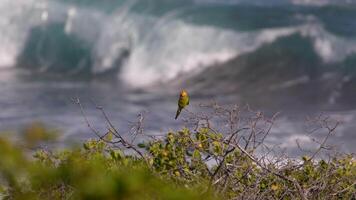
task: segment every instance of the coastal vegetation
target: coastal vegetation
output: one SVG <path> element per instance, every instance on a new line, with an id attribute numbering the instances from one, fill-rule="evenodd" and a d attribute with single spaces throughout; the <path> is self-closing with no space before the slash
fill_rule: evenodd
<path id="1" fill-rule="evenodd" d="M 87 141 L 80 147 L 58 150 L 40 147 L 42 142 L 52 140 L 58 133 L 38 122 L 24 129 L 20 140 L 11 140 L 4 137 L 0 138 L 0 199 L 146 199 L 312 199 L 356 199 L 356 161 L 354 155 L 335 151 L 329 143 L 329 138 L 336 134 L 339 123 L 322 114 L 310 119 L 311 127 L 309 131 L 310 137 L 317 133 L 314 148 L 304 149 L 300 142 L 296 141 L 303 155 L 299 157 L 292 157 L 284 153 L 278 147 L 269 145 L 266 139 L 271 133 L 277 115 L 266 116 L 261 112 L 251 110 L 248 106 L 221 106 L 215 103 L 200 106 L 200 112 L 183 111 L 183 126 L 182 130 L 172 131 L 162 135 L 148 135 L 144 130 L 145 114 L 139 114 L 136 122 L 131 123 L 129 132 L 123 133 L 114 125 L 102 107 L 97 106 L 108 126 L 107 132 L 102 133 L 95 129 L 95 125 L 90 123 L 80 102 L 78 98 L 75 100 L 90 131 L 95 137 Z"/>

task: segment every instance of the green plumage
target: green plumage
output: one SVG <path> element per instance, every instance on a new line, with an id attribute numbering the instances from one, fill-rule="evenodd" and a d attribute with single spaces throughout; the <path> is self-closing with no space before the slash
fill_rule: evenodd
<path id="1" fill-rule="evenodd" d="M 182 110 L 185 106 L 189 105 L 189 98 L 188 94 L 184 91 L 183 93 L 182 91 L 179 99 L 178 102 L 178 108 L 176 114 L 175 119 L 177 119 Z"/>

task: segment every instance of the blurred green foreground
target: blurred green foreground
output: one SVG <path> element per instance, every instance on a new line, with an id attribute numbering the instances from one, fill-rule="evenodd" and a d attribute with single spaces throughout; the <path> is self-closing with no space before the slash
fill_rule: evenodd
<path id="1" fill-rule="evenodd" d="M 42 125 L 37 123 L 26 128 L 23 133 L 23 143 L 13 142 L 0 137 L 0 199 L 133 199 L 240 199 L 261 197 L 263 199 L 310 199 L 355 199 L 356 162 L 351 155 L 328 161 L 316 161 L 304 156 L 299 168 L 289 168 L 279 169 L 279 173 L 286 177 L 297 181 L 305 193 L 304 197 L 300 195 L 292 183 L 267 172 L 259 167 L 239 150 L 229 151 L 229 156 L 222 140 L 222 135 L 213 133 L 206 129 L 195 131 L 185 130 L 169 133 L 160 140 L 154 140 L 137 146 L 145 151 L 144 158 L 137 156 L 132 152 L 125 155 L 123 151 L 110 145 L 112 134 L 107 134 L 105 139 L 90 140 L 81 147 L 56 152 L 40 149 L 35 151 L 31 150 L 39 141 L 48 140 L 53 137 L 54 132 L 48 130 Z M 208 155 L 217 159 L 225 157 L 220 167 L 213 164 L 207 164 L 202 156 Z M 272 170 L 279 168 L 271 163 L 267 166 Z"/>

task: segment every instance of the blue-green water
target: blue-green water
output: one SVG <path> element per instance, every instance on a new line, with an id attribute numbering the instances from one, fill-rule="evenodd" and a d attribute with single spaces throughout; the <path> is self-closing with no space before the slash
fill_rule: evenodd
<path id="1" fill-rule="evenodd" d="M 355 151 L 356 138 L 353 131 L 356 114 L 355 76 L 356 64 L 356 0 L 338 1 L 316 0 L 312 1 L 294 0 L 255 1 L 237 0 L 216 1 L 210 0 L 182 0 L 100 1 L 64 0 L 60 1 L 36 0 L 0 0 L 0 7 L 0 108 L 0 130 L 12 130 L 34 121 L 43 121 L 63 131 L 60 141 L 64 143 L 77 142 L 92 136 L 86 126 L 77 106 L 70 101 L 74 97 L 81 97 L 89 118 L 98 128 L 105 129 L 105 125 L 92 100 L 105 107 L 115 123 L 124 131 L 140 111 L 147 111 L 147 132 L 159 133 L 182 126 L 183 122 L 174 120 L 177 91 L 184 86 L 192 95 L 191 111 L 200 103 L 215 99 L 223 104 L 248 103 L 253 107 L 269 113 L 282 112 L 269 142 L 292 148 L 296 147 L 293 141 L 298 138 L 311 142 L 302 134 L 305 115 L 324 112 L 344 122 L 334 140 L 346 151 Z"/>

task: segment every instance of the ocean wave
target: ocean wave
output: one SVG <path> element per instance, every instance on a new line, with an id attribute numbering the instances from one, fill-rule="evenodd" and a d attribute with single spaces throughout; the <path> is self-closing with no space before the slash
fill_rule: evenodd
<path id="1" fill-rule="evenodd" d="M 260 46 L 265 43 L 271 42 L 281 36 L 290 34 L 294 32 L 294 28 L 286 28 L 270 30 L 265 30 L 261 32 L 249 33 L 237 33 L 233 31 L 218 29 L 206 26 L 195 26 L 187 24 L 181 21 L 171 21 L 159 29 L 154 30 L 153 37 L 159 37 L 153 40 L 149 38 L 133 50 L 128 62 L 124 67 L 120 75 L 123 80 L 134 86 L 143 86 L 158 82 L 164 82 L 174 78 L 179 74 L 190 73 L 198 73 L 203 69 L 208 66 L 226 61 L 240 54 L 256 50 Z"/>
<path id="2" fill-rule="evenodd" d="M 195 0 L 196 3 L 201 4 L 208 4 L 206 3 L 215 4 L 227 4 L 229 5 L 244 4 L 265 5 L 270 6 L 277 5 L 275 6 L 290 4 L 294 5 L 313 6 L 317 6 L 338 5 L 352 5 L 356 4 L 356 0 L 271 0 L 267 2 L 268 1 L 262 0 Z"/>
<path id="3" fill-rule="evenodd" d="M 333 5 L 347 5 L 356 4 L 356 1 L 354 0 L 290 0 L 292 4 L 299 5 L 316 6 L 320 6 Z"/>
<path id="4" fill-rule="evenodd" d="M 352 37 L 346 37 L 330 32 L 329 27 L 317 11 L 303 10 L 286 11 L 280 8 L 276 9 L 283 16 L 299 19 L 298 23 L 274 25 L 273 21 L 269 22 L 270 26 L 252 29 L 242 30 L 217 26 L 217 22 L 207 23 L 213 20 L 210 13 L 205 13 L 205 7 L 197 7 L 193 9 L 194 14 L 199 13 L 200 18 L 207 18 L 202 24 L 189 19 L 191 13 L 181 7 L 174 9 L 162 15 L 134 11 L 135 3 L 120 4 L 114 11 L 106 12 L 100 9 L 55 1 L 29 1 L 21 0 L 15 4 L 9 0 L 0 6 L 0 10 L 4 10 L 0 24 L 0 30 L 4 33 L 0 40 L 2 44 L 0 48 L 0 65 L 26 67 L 33 61 L 33 68 L 42 73 L 53 72 L 65 75 L 74 74 L 89 73 L 93 75 L 105 73 L 114 69 L 118 77 L 128 85 L 135 87 L 143 87 L 157 83 L 170 81 L 181 75 L 193 75 L 201 73 L 204 69 L 226 62 L 243 54 L 256 51 L 266 44 L 272 43 L 282 37 L 299 34 L 303 37 L 312 41 L 312 48 L 324 63 L 331 63 L 340 62 L 356 52 L 356 39 Z M 247 20 L 245 26 L 255 27 L 256 20 Z M 236 17 L 237 22 L 228 27 L 240 26 Z M 68 52 L 76 51 L 69 56 Z M 11 8 L 15 8 L 14 12 L 10 12 Z M 262 12 L 258 19 L 264 16 Z M 22 63 L 20 58 L 26 58 Z M 39 36 L 32 36 L 36 32 Z M 271 14 L 270 9 L 266 14 Z M 211 1 L 202 1 L 206 3 Z"/>
<path id="5" fill-rule="evenodd" d="M 15 65 L 16 61 L 16 57 L 22 47 L 23 41 L 25 40 L 27 32 L 31 26 L 35 25 L 38 20 L 38 16 L 30 14 L 30 12 L 40 9 L 44 6 L 44 1 L 24 0 L 15 1 L 9 0 L 3 0 L 0 5 L 0 30 L 1 34 L 0 41 L 0 67 L 7 67 Z"/>
<path id="6" fill-rule="evenodd" d="M 171 22 L 171 25 L 166 25 L 163 30 L 156 30 L 158 36 L 160 31 L 164 33 L 159 40 L 162 43 L 142 43 L 140 48 L 135 48 L 129 60 L 121 74 L 121 78 L 128 83 L 134 86 L 143 86 L 158 82 L 165 82 L 175 78 L 182 73 L 200 73 L 205 67 L 213 66 L 219 63 L 225 62 L 244 53 L 253 52 L 263 45 L 270 43 L 279 38 L 298 33 L 304 37 L 312 40 L 313 44 L 314 50 L 325 63 L 330 63 L 339 62 L 343 60 L 348 56 L 356 52 L 356 40 L 352 39 L 338 37 L 327 32 L 320 24 L 316 23 L 293 27 L 283 28 L 265 29 L 261 31 L 249 32 L 237 32 L 209 27 L 190 26 L 181 22 Z"/>

